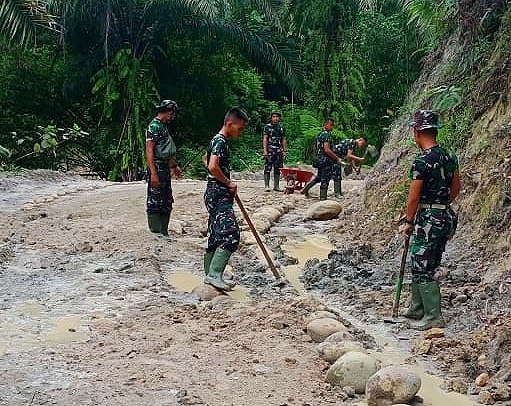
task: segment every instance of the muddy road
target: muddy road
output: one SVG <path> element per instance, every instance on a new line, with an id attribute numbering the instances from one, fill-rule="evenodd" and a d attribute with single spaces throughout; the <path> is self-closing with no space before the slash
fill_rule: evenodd
<path id="1" fill-rule="evenodd" d="M 343 213 L 336 219 L 324 222 L 304 221 L 305 210 L 316 199 L 264 191 L 260 180 L 246 178 L 239 181 L 240 196 L 249 214 L 268 208 L 279 213 L 263 237 L 276 263 L 291 283 L 283 288 L 271 285 L 274 279 L 244 223 L 243 244 L 229 261 L 238 286 L 229 296 L 206 303 L 189 292 L 201 282 L 207 218 L 202 201 L 205 182 L 186 179 L 174 182 L 175 207 L 172 214 L 170 242 L 161 241 L 147 231 L 144 209 L 145 183 L 114 184 L 46 171 L 36 171 L 18 175 L 0 175 L 0 279 L 0 405 L 314 405 L 366 405 L 364 396 L 352 394 L 324 382 L 329 364 L 320 358 L 305 329 L 308 318 L 320 309 L 333 311 L 367 351 L 379 357 L 384 364 L 403 363 L 420 372 L 423 382 L 418 405 L 474 405 L 482 389 L 473 386 L 474 378 L 483 371 L 504 374 L 508 340 L 502 328 L 509 326 L 504 298 L 493 309 L 494 298 L 508 295 L 506 279 L 492 291 L 486 289 L 479 272 L 469 270 L 489 265 L 486 261 L 458 252 L 470 242 L 454 239 L 443 263 L 449 273 L 445 314 L 449 325 L 441 338 L 429 339 L 400 325 L 383 324 L 383 318 L 391 314 L 393 289 L 402 249 L 402 237 L 389 237 L 370 228 L 373 214 L 364 212 L 363 180 L 344 181 Z M 404 290 L 401 303 L 403 307 L 408 293 Z"/>

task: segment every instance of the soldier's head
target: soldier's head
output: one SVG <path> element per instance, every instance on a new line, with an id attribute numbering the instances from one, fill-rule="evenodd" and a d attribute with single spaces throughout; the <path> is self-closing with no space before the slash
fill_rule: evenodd
<path id="1" fill-rule="evenodd" d="M 362 148 L 367 144 L 367 138 L 364 136 L 357 139 L 356 142 L 357 147 Z"/>
<path id="2" fill-rule="evenodd" d="M 327 131 L 332 131 L 334 127 L 334 119 L 329 117 L 328 117 L 324 119 L 323 128 Z"/>
<path id="3" fill-rule="evenodd" d="M 234 107 L 228 110 L 224 118 L 224 123 L 222 128 L 222 132 L 227 138 L 231 139 L 235 139 L 240 137 L 242 133 L 249 118 L 246 112 L 242 108 Z"/>
<path id="4" fill-rule="evenodd" d="M 410 121 L 409 124 L 414 130 L 414 138 L 418 146 L 422 148 L 427 144 L 428 145 L 432 143 L 432 142 L 436 143 L 436 137 L 438 133 L 438 129 L 443 126 L 439 123 L 439 116 L 437 112 L 426 110 L 418 110 L 414 115 L 413 120 Z"/>
<path id="5" fill-rule="evenodd" d="M 281 113 L 277 111 L 272 111 L 271 114 L 271 120 L 272 124 L 278 124 L 281 118 Z"/>
<path id="6" fill-rule="evenodd" d="M 155 105 L 157 116 L 161 121 L 166 123 L 172 121 L 175 117 L 177 113 L 178 107 L 177 103 L 175 101 L 166 99 L 167 100 L 162 100 L 160 104 Z"/>

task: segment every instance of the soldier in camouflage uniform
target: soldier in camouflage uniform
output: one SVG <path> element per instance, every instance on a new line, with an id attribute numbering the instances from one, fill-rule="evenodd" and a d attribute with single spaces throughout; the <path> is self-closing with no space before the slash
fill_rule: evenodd
<path id="1" fill-rule="evenodd" d="M 231 290 L 234 286 L 223 279 L 223 273 L 231 255 L 238 247 L 240 240 L 240 230 L 233 209 L 233 203 L 234 197 L 237 193 L 237 184 L 230 179 L 230 152 L 228 140 L 239 138 L 248 119 L 247 114 L 241 109 L 234 107 L 229 110 L 225 116 L 223 127 L 212 139 L 208 147 L 204 160 L 208 170 L 206 190 L 204 196 L 204 201 L 209 214 L 208 225 L 208 244 L 204 257 L 205 283 L 209 284 L 220 290 L 225 291 Z"/>
<path id="2" fill-rule="evenodd" d="M 331 161 L 336 162 L 340 165 L 342 163 L 342 159 L 336 156 L 332 150 L 331 147 L 332 142 L 331 133 L 334 127 L 334 121 L 331 117 L 324 120 L 323 130 L 318 135 L 316 139 L 316 156 L 313 164 L 318 170 L 316 177 L 311 180 L 304 188 L 301 193 L 308 197 L 309 190 L 318 183 L 320 183 L 320 200 L 326 200 L 328 187 L 330 181 L 332 176 L 332 166 Z"/>
<path id="3" fill-rule="evenodd" d="M 413 231 L 411 249 L 411 267 L 412 271 L 411 302 L 404 316 L 418 321 L 410 323 L 411 327 L 420 330 L 424 330 L 434 327 L 442 327 L 444 323 L 441 313 L 441 300 L 439 284 L 435 277 L 435 273 L 440 263 L 448 239 L 454 235 L 457 223 L 457 216 L 450 206 L 459 193 L 461 187 L 457 156 L 451 152 L 437 144 L 436 138 L 439 127 L 438 116 L 434 111 L 418 110 L 410 124 L 413 128 L 415 141 L 422 151 L 414 160 L 409 175 L 411 182 L 407 203 L 406 215 L 403 220 L 402 231 L 409 236 Z"/>
<path id="4" fill-rule="evenodd" d="M 366 158 L 362 157 L 357 157 L 353 152 L 356 147 L 360 148 L 364 147 L 367 141 L 367 137 L 363 137 L 356 139 L 346 139 L 335 145 L 332 150 L 336 156 L 342 159 L 346 157 L 348 158 L 348 162 L 353 168 L 356 162 L 364 162 Z M 332 179 L 334 183 L 334 189 L 335 197 L 342 197 L 341 179 L 342 181 L 342 166 L 336 162 L 332 162 Z"/>
<path id="5" fill-rule="evenodd" d="M 172 172 L 177 177 L 181 176 L 181 170 L 175 159 L 176 147 L 167 127 L 165 125 L 174 119 L 178 108 L 176 102 L 169 100 L 164 100 L 156 107 L 157 115 L 150 123 L 146 131 L 146 156 L 148 168 L 147 178 L 148 182 L 146 209 L 149 229 L 164 239 L 168 239 L 168 227 L 173 201 L 171 182 L 171 176 Z"/>
<path id="6" fill-rule="evenodd" d="M 269 192 L 270 174 L 273 167 L 274 179 L 274 191 L 283 191 L 279 189 L 280 170 L 283 166 L 284 159 L 286 155 L 287 145 L 286 137 L 284 128 L 279 123 L 281 116 L 280 112 L 274 111 L 271 114 L 271 123 L 265 124 L 263 132 L 263 154 L 265 159 L 264 172 L 265 189 Z"/>

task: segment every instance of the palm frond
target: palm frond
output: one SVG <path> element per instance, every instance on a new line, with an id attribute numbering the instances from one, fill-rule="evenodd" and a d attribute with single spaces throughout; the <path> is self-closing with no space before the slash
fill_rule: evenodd
<path id="1" fill-rule="evenodd" d="M 44 1 L 30 0 L 2 0 L 0 4 L 0 35 L 4 36 L 11 41 L 17 40 L 22 45 L 28 44 L 35 39 L 36 29 L 38 26 L 55 31 L 60 31 L 61 28 L 57 21 L 56 17 L 48 12 L 48 2 Z"/>

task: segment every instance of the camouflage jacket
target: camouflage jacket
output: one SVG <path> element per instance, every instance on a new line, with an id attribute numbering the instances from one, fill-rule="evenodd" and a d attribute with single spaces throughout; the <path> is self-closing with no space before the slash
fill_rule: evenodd
<path id="1" fill-rule="evenodd" d="M 229 145 L 227 140 L 223 134 L 216 134 L 212 139 L 207 149 L 207 161 L 208 165 L 211 155 L 215 155 L 219 157 L 219 165 L 221 170 L 226 178 L 230 179 L 230 169 L 231 165 L 230 156 L 230 150 Z M 208 174 L 207 178 L 209 182 L 216 179 L 208 170 Z"/>
<path id="2" fill-rule="evenodd" d="M 146 141 L 154 141 L 155 143 L 154 155 L 156 159 L 167 160 L 176 153 L 176 147 L 174 142 L 166 126 L 158 119 L 154 118 L 150 123 L 146 131 Z"/>
<path id="3" fill-rule="evenodd" d="M 449 204 L 449 197 L 450 189 L 455 172 L 459 169 L 458 160 L 455 154 L 437 145 L 431 148 L 425 150 L 415 158 L 409 173 L 409 179 L 416 180 L 422 180 L 423 184 L 421 190 L 420 203 L 425 203 L 430 204 L 434 203 L 443 204 Z"/>
<path id="4" fill-rule="evenodd" d="M 267 135 L 268 139 L 268 146 L 282 147 L 283 139 L 286 137 L 284 128 L 280 125 L 270 123 L 265 125 L 263 132 L 263 136 Z"/>
<path id="5" fill-rule="evenodd" d="M 332 150 L 339 158 L 343 158 L 347 156 L 348 150 L 354 150 L 356 146 L 356 141 L 353 139 L 344 139 L 346 140 L 342 140 L 332 148 Z"/>

